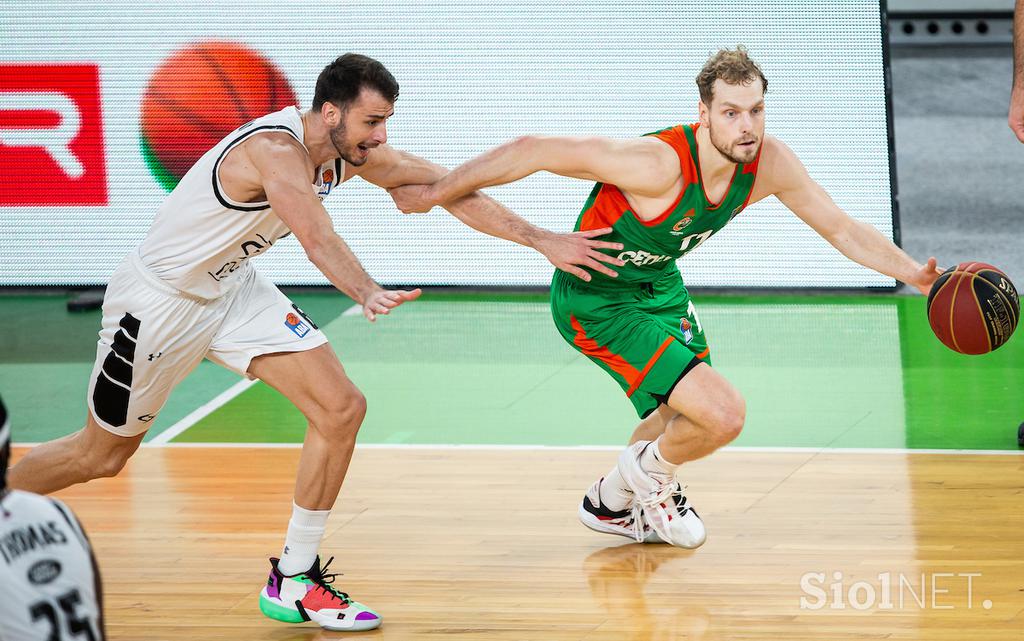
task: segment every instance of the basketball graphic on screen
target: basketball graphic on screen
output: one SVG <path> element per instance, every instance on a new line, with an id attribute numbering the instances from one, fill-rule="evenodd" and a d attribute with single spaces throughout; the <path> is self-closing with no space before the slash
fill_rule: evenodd
<path id="1" fill-rule="evenodd" d="M 1019 297 L 1016 289 L 1004 272 L 990 265 L 978 262 L 959 264 L 945 271 L 932 286 L 927 302 L 927 312 L 930 325 L 939 340 L 952 350 L 965 354 L 983 354 L 995 350 L 1008 340 L 1016 328 L 1019 317 Z"/>
<path id="2" fill-rule="evenodd" d="M 258 117 L 297 103 L 295 94 L 282 72 L 269 60 L 254 50 L 235 43 L 212 41 L 193 44 L 173 54 L 154 71 L 144 92 L 140 111 L 142 152 L 153 175 L 169 192 L 201 156 L 237 127 Z"/>

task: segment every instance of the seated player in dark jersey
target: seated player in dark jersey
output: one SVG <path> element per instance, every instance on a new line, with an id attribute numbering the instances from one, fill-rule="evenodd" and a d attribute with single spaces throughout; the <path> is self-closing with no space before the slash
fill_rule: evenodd
<path id="1" fill-rule="evenodd" d="M 551 308 L 556 326 L 567 342 L 613 376 L 642 417 L 616 467 L 590 487 L 578 511 L 582 522 L 593 529 L 649 541 L 657 538 L 681 547 L 696 548 L 707 538 L 704 525 L 687 501 L 675 476 L 679 465 L 705 456 L 737 438 L 745 422 L 745 401 L 735 387 L 711 367 L 711 354 L 694 306 L 682 281 L 675 261 L 704 242 L 750 204 L 773 195 L 849 259 L 926 292 L 939 274 L 934 257 L 922 266 L 871 226 L 847 216 L 809 175 L 800 160 L 784 143 L 764 133 L 766 78 L 743 47 L 714 54 L 696 77 L 700 95 L 699 123 L 675 126 L 635 139 L 525 136 L 475 157 L 431 185 L 405 186 L 390 192 L 404 212 L 422 212 L 484 187 L 512 182 L 541 171 L 597 182 L 576 224 L 576 231 L 613 227 L 605 241 L 622 243 L 617 278 L 610 278 L 607 267 L 594 263 L 592 281 L 576 282 L 556 271 L 551 288 Z"/>
<path id="2" fill-rule="evenodd" d="M 4 405 L 0 400 L 0 639 L 23 641 L 50 641 L 56 639 L 88 639 L 102 641 L 105 637 L 102 615 L 102 598 L 99 574 L 89 542 L 81 526 L 69 508 L 58 500 L 6 488 L 6 476 L 10 453 L 10 427 Z"/>

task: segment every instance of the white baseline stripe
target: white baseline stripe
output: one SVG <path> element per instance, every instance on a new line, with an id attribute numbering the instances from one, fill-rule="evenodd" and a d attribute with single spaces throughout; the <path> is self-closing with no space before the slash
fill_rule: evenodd
<path id="1" fill-rule="evenodd" d="M 357 316 L 362 315 L 362 306 L 357 304 L 353 305 L 344 311 L 341 315 L 342 317 Z"/>
<path id="2" fill-rule="evenodd" d="M 208 402 L 201 406 L 167 429 L 143 445 L 160 447 L 165 446 L 174 438 L 178 436 L 203 418 L 210 414 L 258 382 L 258 380 L 243 379 Z"/>
<path id="3" fill-rule="evenodd" d="M 1024 451 L 1000 450 L 930 449 L 888 448 L 823 448 L 801 447 L 757 447 L 729 446 L 719 451 L 742 453 L 816 453 L 839 454 L 904 454 L 978 455 L 1024 456 Z M 369 444 L 357 444 L 357 449 L 455 450 L 530 451 L 620 451 L 622 446 L 566 446 L 518 445 L 444 444 L 399 444 L 371 443 Z M 166 447 L 197 448 L 266 448 L 296 449 L 301 448 L 302 443 L 214 443 L 167 443 Z"/>

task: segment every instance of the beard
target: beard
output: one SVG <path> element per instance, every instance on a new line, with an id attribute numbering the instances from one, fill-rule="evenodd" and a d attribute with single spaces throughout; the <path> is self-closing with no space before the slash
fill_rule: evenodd
<path id="1" fill-rule="evenodd" d="M 359 154 L 356 146 L 346 142 L 346 131 L 343 121 L 337 126 L 329 131 L 330 140 L 341 158 L 351 165 L 357 167 L 363 165 L 368 160 L 368 156 L 363 156 Z"/>
<path id="2" fill-rule="evenodd" d="M 708 129 L 710 139 L 714 147 L 726 158 L 732 163 L 741 164 L 751 163 L 756 157 L 759 151 L 761 140 L 754 138 L 755 145 L 749 148 L 743 148 L 737 149 L 737 142 L 731 144 L 727 142 L 717 140 L 715 134 L 714 129 L 709 125 Z"/>

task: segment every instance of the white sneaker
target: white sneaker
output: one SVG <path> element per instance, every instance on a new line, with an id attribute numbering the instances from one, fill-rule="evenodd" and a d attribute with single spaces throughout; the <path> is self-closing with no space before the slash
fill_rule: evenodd
<path id="1" fill-rule="evenodd" d="M 578 509 L 579 520 L 587 527 L 598 532 L 618 535 L 646 543 L 661 542 L 657 535 L 632 508 L 632 503 L 624 509 L 619 511 L 613 511 L 602 503 L 600 497 L 600 489 L 603 477 L 589 487 Z"/>
<path id="2" fill-rule="evenodd" d="M 705 542 L 707 535 L 704 525 L 683 494 L 685 488 L 678 483 L 673 475 L 645 471 L 640 464 L 640 456 L 651 441 L 638 441 L 623 451 L 618 460 L 618 470 L 627 486 L 634 492 L 633 519 L 642 519 L 662 540 L 676 546 L 690 549 L 699 547 Z"/>

